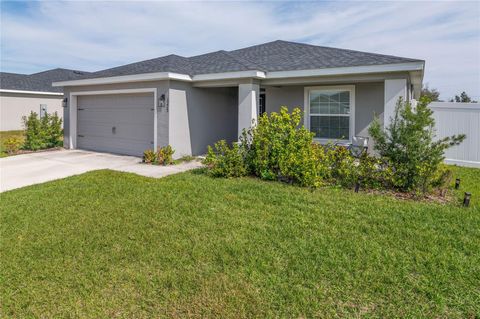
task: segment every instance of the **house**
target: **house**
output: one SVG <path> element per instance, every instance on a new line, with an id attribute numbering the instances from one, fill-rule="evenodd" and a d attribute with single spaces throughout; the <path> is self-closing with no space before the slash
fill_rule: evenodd
<path id="1" fill-rule="evenodd" d="M 231 51 L 219 51 L 191 57 L 171 55 L 121 66 L 88 74 L 81 79 L 57 82 L 53 86 L 62 87 L 69 104 L 65 111 L 65 146 L 73 149 L 77 148 L 140 156 L 145 149 L 158 147 L 170 144 L 176 151 L 176 156 L 203 154 L 207 146 L 222 138 L 230 142 L 236 141 L 243 128 L 250 127 L 260 114 L 279 110 L 280 106 L 301 107 L 305 113 L 304 120 L 305 126 L 315 133 L 315 138 L 321 142 L 336 140 L 349 141 L 354 136 L 365 136 L 375 114 L 386 120 L 390 119 L 399 96 L 405 99 L 418 98 L 421 90 L 424 68 L 423 60 L 281 41 L 276 41 Z"/>
<path id="2" fill-rule="evenodd" d="M 62 80 L 70 80 L 79 78 L 87 74 L 87 72 L 58 68 L 28 75 L 4 72 L 0 72 L 0 131 L 4 131 L 19 130 L 23 128 L 22 121 L 22 117 L 29 114 L 33 111 L 39 114 L 57 112 L 59 116 L 63 116 L 63 110 L 62 105 L 63 95 L 62 88 L 58 87 L 52 87 L 52 82 Z"/>

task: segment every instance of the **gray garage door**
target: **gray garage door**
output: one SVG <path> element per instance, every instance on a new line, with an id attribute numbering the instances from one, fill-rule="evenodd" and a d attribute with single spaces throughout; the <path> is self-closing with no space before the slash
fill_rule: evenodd
<path id="1" fill-rule="evenodd" d="M 154 124 L 153 97 L 153 93 L 143 93 L 141 94 L 125 94 L 81 96 L 77 96 L 77 148 L 82 149 L 137 156 L 141 156 L 146 149 L 153 148 Z"/>

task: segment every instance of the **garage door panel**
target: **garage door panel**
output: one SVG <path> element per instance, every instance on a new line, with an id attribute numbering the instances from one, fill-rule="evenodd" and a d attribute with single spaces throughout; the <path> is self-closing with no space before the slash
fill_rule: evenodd
<path id="1" fill-rule="evenodd" d="M 154 112 L 149 109 L 148 110 L 134 109 L 108 110 L 85 109 L 78 111 L 78 121 L 83 121 L 87 122 L 94 121 L 100 123 L 104 123 L 109 125 L 109 123 L 131 123 L 140 124 L 148 122 L 153 119 Z M 116 113 L 112 117 L 112 111 Z"/>
<path id="2" fill-rule="evenodd" d="M 153 135 L 150 131 L 152 127 L 149 125 L 145 125 L 129 124 L 129 123 L 116 126 L 105 125 L 102 123 L 96 124 L 98 123 L 89 122 L 84 124 L 79 128 L 77 132 L 79 135 L 90 136 L 103 136 L 113 138 L 123 138 L 137 140 L 147 140 L 149 141 L 153 139 Z"/>
<path id="3" fill-rule="evenodd" d="M 113 94 L 105 95 L 79 96 L 77 102 L 77 106 L 84 108 L 114 109 L 118 109 L 134 107 L 143 109 L 144 108 L 151 108 L 153 104 L 153 94 L 145 94 L 121 94 L 111 95 Z"/>
<path id="4" fill-rule="evenodd" d="M 77 102 L 77 146 L 84 149 L 109 152 L 137 156 L 141 156 L 145 150 L 153 147 L 154 131 L 153 127 L 154 123 L 154 113 L 153 108 L 154 102 L 152 93 L 135 94 L 98 95 L 86 96 L 79 96 Z"/>
<path id="5" fill-rule="evenodd" d="M 85 138 L 79 137 L 78 140 L 81 144 L 83 149 L 104 152 L 108 152 L 129 155 L 138 156 L 143 153 L 143 151 L 147 149 L 151 149 L 153 145 L 149 143 L 145 143 L 144 141 L 139 141 L 123 139 L 96 136 L 94 141 L 88 137 Z M 104 145 L 108 144 L 108 149 L 105 149 Z"/>

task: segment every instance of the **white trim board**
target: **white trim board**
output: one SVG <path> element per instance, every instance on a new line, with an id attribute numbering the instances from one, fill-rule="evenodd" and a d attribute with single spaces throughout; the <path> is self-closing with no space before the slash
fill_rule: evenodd
<path id="1" fill-rule="evenodd" d="M 335 141 L 344 142 L 351 142 L 352 138 L 355 134 L 355 100 L 356 102 L 355 93 L 355 85 L 345 85 L 329 86 L 320 86 L 304 87 L 304 125 L 310 132 L 310 106 L 309 101 L 310 91 L 347 90 L 350 92 L 350 103 L 349 126 L 349 138 L 345 140 L 333 140 L 321 138 L 314 138 L 315 141 L 322 143 L 326 143 Z"/>
<path id="2" fill-rule="evenodd" d="M 208 74 L 201 74 L 193 76 L 193 81 L 206 81 L 217 80 L 232 79 L 251 78 L 258 79 L 262 79 L 266 78 L 266 73 L 262 71 L 254 70 L 250 71 L 227 72 L 220 73 Z"/>
<path id="3" fill-rule="evenodd" d="M 36 91 L 32 91 L 16 90 L 0 89 L 0 93 L 10 93 L 27 94 L 46 95 L 50 95 L 63 96 L 63 93 L 59 92 L 54 92 Z"/>
<path id="4" fill-rule="evenodd" d="M 93 78 L 76 80 L 55 82 L 52 83 L 52 86 L 56 87 L 63 86 L 77 86 L 88 85 L 111 84 L 120 83 L 141 82 L 145 81 L 166 80 L 172 79 L 182 81 L 192 81 L 191 77 L 188 75 L 166 72 L 155 72 L 157 73 L 136 74 L 132 75 L 118 76 L 97 78 Z"/>
<path id="5" fill-rule="evenodd" d="M 158 108 L 158 97 L 157 88 L 141 88 L 137 89 L 132 89 L 110 90 L 88 91 L 84 91 L 70 92 L 69 97 L 69 149 L 76 149 L 77 147 L 77 97 L 84 95 L 99 95 L 118 94 L 141 93 L 153 93 L 153 97 L 154 101 L 153 105 L 154 111 L 154 127 L 153 131 L 154 137 L 154 149 L 156 150 L 158 145 L 157 138 L 158 122 L 157 116 Z"/>
<path id="6" fill-rule="evenodd" d="M 319 69 L 304 70 L 286 71 L 282 71 L 268 72 L 266 78 L 267 79 L 289 78 L 294 77 L 304 77 L 323 76 L 340 75 L 357 74 L 380 73 L 397 72 L 408 71 L 423 70 L 424 62 L 410 62 L 408 63 L 390 64 L 365 66 L 343 67 L 339 67 Z"/>

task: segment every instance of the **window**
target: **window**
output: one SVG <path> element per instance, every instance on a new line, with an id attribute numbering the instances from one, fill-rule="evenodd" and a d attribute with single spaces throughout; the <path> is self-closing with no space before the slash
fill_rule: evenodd
<path id="1" fill-rule="evenodd" d="M 324 87 L 306 88 L 306 104 L 307 106 L 305 120 L 305 126 L 311 130 L 315 134 L 314 138 L 321 140 L 351 140 L 353 134 L 354 94 L 354 86 L 345 86 L 343 87 Z"/>

